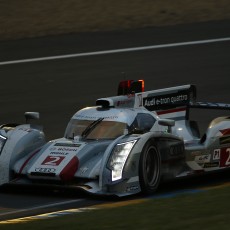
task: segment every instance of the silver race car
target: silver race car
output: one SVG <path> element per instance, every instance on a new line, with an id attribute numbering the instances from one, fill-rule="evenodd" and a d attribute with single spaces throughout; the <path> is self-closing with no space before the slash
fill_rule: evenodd
<path id="1" fill-rule="evenodd" d="M 142 192 L 150 195 L 157 189 L 161 181 L 228 168 L 230 164 L 230 117 L 220 117 L 213 120 L 210 124 L 204 136 L 200 138 L 196 122 L 188 120 L 190 108 L 217 109 L 230 110 L 230 104 L 217 104 L 196 102 L 196 89 L 194 85 L 186 85 L 150 91 L 144 91 L 144 80 L 135 81 L 129 80 L 120 83 L 118 89 L 118 96 L 98 99 L 95 106 L 82 109 L 75 113 L 68 124 L 63 138 L 52 140 L 46 144 L 44 134 L 40 129 L 29 124 L 23 125 L 2 125 L 0 131 L 0 185 L 8 184 L 54 185 L 72 187 L 86 191 L 90 193 L 123 196 Z M 27 117 L 34 118 L 39 116 L 35 113 L 27 113 Z"/>

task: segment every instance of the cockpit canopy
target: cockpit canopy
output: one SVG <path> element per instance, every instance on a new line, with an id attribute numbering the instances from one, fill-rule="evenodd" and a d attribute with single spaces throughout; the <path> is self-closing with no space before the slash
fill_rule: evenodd
<path id="1" fill-rule="evenodd" d="M 119 136 L 124 134 L 126 128 L 126 124 L 122 122 L 110 121 L 103 121 L 103 120 L 95 126 L 85 137 L 88 139 L 114 139 Z M 76 136 L 82 136 L 82 134 L 86 128 L 90 126 L 94 121 L 90 120 L 83 120 L 73 119 L 75 120 L 71 120 L 67 128 L 66 133 L 66 138 L 70 138 Z"/>
<path id="2" fill-rule="evenodd" d="M 153 114 L 143 109 L 138 110 L 130 109 L 118 109 L 112 108 L 104 110 L 96 107 L 84 108 L 86 109 L 81 110 L 74 115 L 70 121 L 66 129 L 65 137 L 71 139 L 76 136 L 80 136 L 86 139 L 91 139 L 95 140 L 102 139 L 114 139 L 118 137 L 127 133 L 132 133 L 136 130 L 143 133 L 149 131 L 153 126 L 156 120 Z"/>

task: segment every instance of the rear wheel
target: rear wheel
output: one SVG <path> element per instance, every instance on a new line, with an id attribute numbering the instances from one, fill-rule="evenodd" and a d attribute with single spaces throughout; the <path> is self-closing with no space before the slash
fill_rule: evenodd
<path id="1" fill-rule="evenodd" d="M 143 149 L 142 153 L 141 153 L 139 169 L 139 179 L 142 192 L 146 194 L 151 194 L 156 191 L 159 185 L 161 176 L 161 159 L 160 154 L 154 142 L 148 142 Z"/>

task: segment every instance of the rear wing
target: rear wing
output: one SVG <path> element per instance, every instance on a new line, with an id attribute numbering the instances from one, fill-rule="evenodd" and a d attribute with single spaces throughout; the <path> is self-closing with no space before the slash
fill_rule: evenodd
<path id="1" fill-rule="evenodd" d="M 184 85 L 181 86 L 145 92 L 142 95 L 143 106 L 150 111 L 155 111 L 162 118 L 170 118 L 176 120 L 189 120 L 189 114 L 190 108 L 203 109 L 230 110 L 230 104 L 223 103 L 201 102 L 196 102 L 197 91 L 195 85 Z"/>
<path id="2" fill-rule="evenodd" d="M 150 111 L 154 111 L 162 118 L 168 118 L 176 120 L 184 120 L 189 118 L 189 110 L 191 103 L 195 103 L 196 99 L 196 89 L 195 85 L 181 85 L 183 86 L 179 86 L 161 89 L 144 92 L 141 94 L 136 94 L 136 97 L 139 97 L 139 102 L 143 103 L 140 105 L 146 108 L 146 109 Z M 138 107 L 137 103 L 135 107 Z M 138 102 L 138 100 L 134 101 Z"/>
<path id="3" fill-rule="evenodd" d="M 190 103 L 189 107 L 192 108 L 208 109 L 226 110 L 230 110 L 230 104 L 223 103 L 219 103 L 203 102 L 190 102 Z"/>
<path id="4" fill-rule="evenodd" d="M 147 109 L 151 111 L 165 110 L 173 108 L 180 107 L 188 106 L 191 102 L 195 102 L 196 98 L 196 87 L 193 85 L 182 85 L 184 86 L 180 86 L 162 89 L 149 91 L 145 92 L 142 93 L 142 100 L 143 106 Z"/>
<path id="5" fill-rule="evenodd" d="M 226 110 L 230 110 L 230 104 L 221 103 L 199 102 L 196 101 L 197 91 L 195 85 L 185 85 L 167 88 L 155 90 L 148 91 L 144 91 L 144 81 L 142 80 L 135 81 L 131 80 L 126 81 L 122 81 L 119 85 L 118 90 L 118 96 L 111 97 L 98 99 L 95 104 L 105 107 L 126 108 L 138 108 L 143 107 L 150 111 L 156 112 L 160 117 L 165 118 L 170 118 L 176 120 L 189 120 L 189 112 L 190 108 L 211 109 Z"/>

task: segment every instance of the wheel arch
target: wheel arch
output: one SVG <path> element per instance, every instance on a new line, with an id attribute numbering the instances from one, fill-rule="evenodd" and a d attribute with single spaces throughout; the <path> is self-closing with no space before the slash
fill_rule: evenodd
<path id="1" fill-rule="evenodd" d="M 165 179 L 170 177 L 171 180 L 172 176 L 174 179 L 180 169 L 183 167 L 185 160 L 184 143 L 182 139 L 178 137 L 171 134 L 165 133 L 161 133 L 157 134 L 155 133 L 151 135 L 150 134 L 143 139 L 146 140 L 142 143 L 142 147 L 139 158 L 139 181 L 141 188 L 142 192 L 149 194 L 151 194 L 156 191 L 161 181 Z M 141 175 L 141 170 L 143 173 L 143 152 L 150 146 L 154 146 L 159 155 L 159 161 L 160 159 L 159 168 L 159 178 L 157 178 L 156 186 L 153 186 L 153 189 L 151 189 L 145 188 L 145 186 L 143 182 L 143 175 Z"/>
<path id="2" fill-rule="evenodd" d="M 139 181 L 142 193 L 147 194 L 151 194 L 155 192 L 157 190 L 161 180 L 161 154 L 158 148 L 157 142 L 156 142 L 155 138 L 152 138 L 148 139 L 143 147 L 139 160 Z"/>

